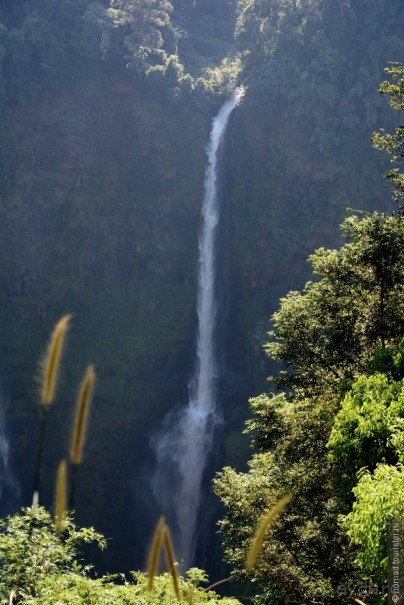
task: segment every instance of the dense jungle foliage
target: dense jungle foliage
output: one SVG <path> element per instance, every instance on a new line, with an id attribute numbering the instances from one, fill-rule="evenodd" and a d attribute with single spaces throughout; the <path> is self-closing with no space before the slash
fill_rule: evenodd
<path id="1" fill-rule="evenodd" d="M 390 134 L 376 134 L 375 146 L 400 158 L 402 131 L 377 90 L 387 61 L 402 61 L 404 20 L 401 0 L 104 0 L 0 0 L 0 303 L 0 398 L 10 449 L 0 505 L 5 513 L 30 503 L 34 448 L 39 430 L 32 379 L 51 325 L 66 312 L 74 314 L 60 395 L 49 419 L 43 504 L 51 506 L 57 463 L 66 449 L 76 385 L 87 362 L 95 363 L 98 379 L 85 460 L 77 485 L 77 523 L 94 526 L 114 540 L 105 553 L 93 555 L 101 570 L 127 571 L 143 563 L 144 549 L 160 510 L 149 494 L 148 480 L 154 463 L 148 441 L 167 411 L 188 398 L 187 384 L 194 364 L 197 244 L 205 161 L 204 150 L 213 116 L 236 81 L 247 87 L 243 102 L 231 117 L 221 169 L 223 208 L 219 275 L 221 376 L 218 387 L 226 420 L 209 464 L 212 472 L 226 463 L 241 466 L 249 455 L 245 438 L 240 435 L 248 395 L 262 392 L 273 365 L 262 356 L 267 320 L 287 291 L 299 289 L 310 274 L 304 260 L 315 248 L 339 245 L 338 228 L 347 208 L 392 211 L 380 174 L 388 172 L 400 203 L 403 177 L 368 142 L 382 124 Z M 344 444 L 337 440 L 350 432 L 341 417 L 334 448 L 326 458 L 324 421 L 330 429 L 339 403 L 336 393 L 341 383 L 355 400 L 353 379 L 368 374 L 377 335 L 395 381 L 399 379 L 398 349 L 394 350 L 400 323 L 390 282 L 398 275 L 385 275 L 388 295 L 383 313 L 370 293 L 374 282 L 363 283 L 377 259 L 361 257 L 360 246 L 369 237 L 369 255 L 377 230 L 393 245 L 397 225 L 377 215 L 344 223 L 351 248 L 314 254 L 314 269 L 326 277 L 309 286 L 304 296 L 290 295 L 279 313 L 276 330 L 286 333 L 271 352 L 288 365 L 287 383 L 305 396 L 300 400 L 275 396 L 302 427 L 313 397 L 322 441 L 312 443 L 308 468 L 319 468 L 313 494 L 324 480 L 328 490 L 339 490 L 341 501 L 321 500 L 320 525 L 330 505 L 330 567 L 319 572 L 325 595 L 331 594 L 356 555 L 338 560 L 341 531 L 336 518 L 338 505 L 356 537 L 344 486 L 354 484 L 357 467 L 344 466 Z M 294 347 L 286 317 L 296 313 L 303 323 L 309 299 L 316 315 L 300 326 L 315 339 L 323 316 L 330 319 L 314 364 L 311 351 Z M 300 567 L 290 566 L 294 594 L 312 594 L 317 530 L 303 526 L 310 566 L 300 579 Z M 225 574 L 213 537 L 202 536 L 197 564 Z M 201 529 L 218 515 L 218 503 L 207 489 Z M 397 462 L 397 447 L 386 443 L 373 456 L 385 455 L 388 464 Z M 342 485 L 333 487 L 327 468 L 342 468 Z M 399 409 L 397 387 L 391 387 L 384 404 Z M 318 397 L 320 383 L 329 385 L 329 409 Z M 336 297 L 327 280 L 343 283 L 344 298 Z M 394 437 L 394 417 L 383 428 L 387 441 Z M 251 517 L 258 520 L 262 508 L 251 505 Z M 303 434 L 291 436 L 290 455 Z M 362 485 L 374 485 L 376 467 Z M 395 480 L 381 469 L 378 482 Z M 364 295 L 350 306 L 351 290 Z M 279 432 L 285 431 L 283 413 L 279 411 Z M 294 471 L 293 464 L 284 478 L 285 487 Z M 229 557 L 240 562 L 241 553 Z"/>
<path id="2" fill-rule="evenodd" d="M 256 604 L 350 603 L 355 598 L 376 605 L 384 604 L 393 585 L 388 583 L 388 537 L 392 522 L 404 518 L 404 224 L 401 205 L 395 214 L 370 213 L 354 214 L 344 221 L 342 230 L 347 243 L 337 250 L 319 249 L 309 258 L 316 280 L 307 282 L 302 292 L 289 292 L 272 318 L 273 326 L 265 349 L 271 358 L 283 362 L 284 367 L 272 381 L 286 390 L 277 393 L 273 390 L 250 400 L 253 418 L 246 423 L 255 451 L 249 462 L 248 472 L 239 473 L 227 466 L 216 480 L 216 490 L 227 509 L 227 515 L 220 523 L 225 542 L 227 559 L 236 567 L 235 577 L 254 577 L 257 584 Z M 286 494 L 293 494 L 292 501 L 271 533 L 252 575 L 245 570 L 246 550 L 260 518 L 266 509 Z M 396 165 L 402 163 L 404 132 L 401 126 L 391 135 L 382 131 L 374 136 L 374 145 L 389 150 L 394 167 L 386 176 L 395 184 L 394 198 L 402 199 L 402 174 Z M 395 109 L 404 109 L 404 66 L 395 63 L 387 69 L 392 79 L 383 83 L 381 89 Z"/>

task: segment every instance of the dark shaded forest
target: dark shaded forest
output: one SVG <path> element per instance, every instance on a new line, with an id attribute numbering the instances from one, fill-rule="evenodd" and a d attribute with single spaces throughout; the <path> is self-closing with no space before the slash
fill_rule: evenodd
<path id="1" fill-rule="evenodd" d="M 305 484 L 256 572 L 257 603 L 314 603 L 319 586 L 324 603 L 335 603 L 337 586 L 362 583 L 364 575 L 382 583 L 377 562 L 358 558 L 338 523 L 338 515 L 344 515 L 355 539 L 352 492 L 357 471 L 366 466 L 372 474 L 382 460 L 393 466 L 400 460 L 402 441 L 394 427 L 403 405 L 378 436 L 364 433 L 353 454 L 347 444 L 353 404 L 367 391 L 383 390 L 377 405 L 398 400 L 402 368 L 402 225 L 396 213 L 400 190 L 399 173 L 390 173 L 390 184 L 382 178 L 403 150 L 381 136 L 371 139 L 381 128 L 392 134 L 400 123 L 400 96 L 393 110 L 388 104 L 398 91 L 378 88 L 383 80 L 402 83 L 402 75 L 383 71 L 389 63 L 404 60 L 404 16 L 401 0 L 117 0 L 98 2 L 83 0 L 0 0 L 0 256 L 2 269 L 0 280 L 0 393 L 2 421 L 10 449 L 2 490 L 3 515 L 30 504 L 39 424 L 35 375 L 51 329 L 66 312 L 72 315 L 57 401 L 49 415 L 42 504 L 51 507 L 57 466 L 68 447 L 78 384 L 89 362 L 95 365 L 97 377 L 84 460 L 77 480 L 76 523 L 94 527 L 111 539 L 107 551 L 93 555 L 101 571 L 115 572 L 141 568 L 159 510 L 150 497 L 148 479 L 154 461 L 149 439 L 168 410 L 187 400 L 195 343 L 199 219 L 206 159 L 205 150 L 212 119 L 231 90 L 242 83 L 246 94 L 230 120 L 220 172 L 224 208 L 220 234 L 221 329 L 217 340 L 222 368 L 219 389 L 225 418 L 209 461 L 205 514 L 196 564 L 207 569 L 215 579 L 228 574 L 214 524 L 219 517 L 225 537 L 226 559 L 238 580 L 245 580 L 243 545 L 266 507 L 310 472 L 314 482 Z M 210 492 L 212 476 L 224 466 L 246 470 L 251 453 L 243 428 L 251 395 L 256 420 L 247 421 L 256 452 L 249 475 L 223 470 L 216 487 L 222 502 Z M 287 295 L 273 319 L 271 359 L 263 353 L 271 317 L 289 291 L 302 290 L 307 279 L 313 279 L 303 292 Z M 267 375 L 285 370 L 279 382 L 286 394 L 268 394 Z M 379 234 L 389 251 L 380 266 L 375 262 Z M 360 458 L 373 438 L 380 446 L 371 461 Z M 371 296 L 382 287 L 383 312 Z M 237 516 L 236 497 L 245 498 L 245 510 Z M 348 244 L 342 245 L 339 226 L 343 219 Z M 289 567 L 286 574 L 277 552 L 282 552 Z M 360 215 L 363 210 L 387 214 Z"/>

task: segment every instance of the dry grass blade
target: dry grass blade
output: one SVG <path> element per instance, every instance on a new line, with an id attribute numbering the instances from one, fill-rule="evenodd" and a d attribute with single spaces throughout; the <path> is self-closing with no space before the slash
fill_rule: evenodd
<path id="1" fill-rule="evenodd" d="M 149 557 L 148 562 L 148 590 L 151 591 L 153 587 L 154 578 L 156 574 L 157 570 L 158 563 L 163 530 L 165 526 L 165 521 L 164 517 L 160 517 L 155 529 L 150 549 Z"/>
<path id="2" fill-rule="evenodd" d="M 360 605 L 366 605 L 363 601 L 359 599 L 354 597 L 354 601 L 358 603 Z"/>
<path id="3" fill-rule="evenodd" d="M 61 530 L 64 518 L 66 508 L 67 494 L 67 464 L 66 460 L 62 460 L 59 466 L 57 475 L 56 490 L 55 518 L 55 526 L 57 531 Z"/>
<path id="4" fill-rule="evenodd" d="M 77 401 L 74 430 L 71 448 L 71 462 L 76 465 L 81 464 L 83 448 L 85 438 L 87 423 L 92 393 L 95 380 L 95 374 L 93 366 L 89 366 L 80 387 L 79 395 Z"/>
<path id="5" fill-rule="evenodd" d="M 231 578 L 229 577 L 222 579 L 215 582 L 211 584 L 207 587 L 203 589 L 204 592 L 208 592 L 214 588 L 215 587 L 223 583 L 229 582 Z"/>
<path id="6" fill-rule="evenodd" d="M 178 576 L 175 564 L 175 556 L 173 546 L 169 529 L 166 524 L 164 524 L 163 531 L 163 543 L 166 555 L 167 562 L 173 581 L 174 591 L 178 600 L 180 600 L 180 596 L 179 583 Z"/>
<path id="7" fill-rule="evenodd" d="M 188 587 L 188 605 L 194 605 L 194 586 L 191 584 L 189 584 Z"/>
<path id="8" fill-rule="evenodd" d="M 275 504 L 273 508 L 268 511 L 262 520 L 256 531 L 246 559 L 246 567 L 248 570 L 252 570 L 256 563 L 258 557 L 261 551 L 263 542 L 270 527 L 274 522 L 290 501 L 293 495 L 287 495 L 282 498 Z"/>
<path id="9" fill-rule="evenodd" d="M 58 374 L 63 348 L 63 346 L 71 315 L 65 315 L 58 322 L 54 329 L 49 342 L 46 354 L 41 364 L 41 401 L 42 405 L 47 407 L 53 402 L 57 381 Z"/>
<path id="10" fill-rule="evenodd" d="M 157 572 L 159 557 L 162 544 L 163 545 L 167 563 L 173 581 L 174 591 L 177 598 L 180 602 L 180 596 L 179 581 L 175 563 L 175 555 L 170 532 L 163 516 L 161 516 L 157 524 L 154 533 L 150 550 L 148 565 L 148 590 L 151 591 L 153 587 L 154 578 Z"/>

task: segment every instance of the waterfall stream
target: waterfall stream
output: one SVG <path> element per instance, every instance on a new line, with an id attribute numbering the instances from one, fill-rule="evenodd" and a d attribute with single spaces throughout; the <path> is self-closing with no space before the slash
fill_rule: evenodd
<path id="1" fill-rule="evenodd" d="M 5 515 L 14 513 L 18 505 L 20 494 L 20 485 L 16 479 L 11 465 L 9 439 L 7 432 L 5 406 L 2 396 L 0 394 L 0 516 L 4 517 Z"/>
<path id="2" fill-rule="evenodd" d="M 201 217 L 202 221 L 199 242 L 199 269 L 197 310 L 198 314 L 197 357 L 195 372 L 189 387 L 189 400 L 187 405 L 170 412 L 163 422 L 163 428 L 152 440 L 152 446 L 156 453 L 157 467 L 152 479 L 152 488 L 157 502 L 162 511 L 166 515 L 174 533 L 176 551 L 179 559 L 184 561 L 185 566 L 192 566 L 195 550 L 197 521 L 203 473 L 207 456 L 212 446 L 213 433 L 218 420 L 215 384 L 217 377 L 217 363 L 215 347 L 215 333 L 217 309 L 217 294 L 215 290 L 216 272 L 216 237 L 220 214 L 220 202 L 218 194 L 218 151 L 223 140 L 230 115 L 239 102 L 243 94 L 243 89 L 239 87 L 223 105 L 213 122 L 208 146 Z"/>

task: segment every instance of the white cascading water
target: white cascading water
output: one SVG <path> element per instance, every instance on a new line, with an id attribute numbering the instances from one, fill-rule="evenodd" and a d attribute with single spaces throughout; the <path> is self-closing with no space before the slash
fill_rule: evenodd
<path id="1" fill-rule="evenodd" d="M 175 539 L 175 546 L 178 557 L 186 567 L 192 565 L 195 551 L 196 528 L 202 481 L 206 458 L 211 448 L 214 429 L 218 420 L 215 387 L 217 375 L 217 364 L 215 348 L 215 334 L 217 307 L 215 287 L 216 269 L 216 234 L 220 211 L 217 182 L 218 151 L 226 130 L 230 115 L 239 102 L 244 91 L 239 87 L 223 105 L 213 122 L 207 153 L 208 159 L 205 175 L 202 209 L 202 224 L 199 242 L 198 314 L 197 361 L 195 373 L 189 388 L 189 401 L 187 406 L 173 411 L 165 419 L 162 431 L 151 440 L 156 454 L 157 467 L 152 480 L 152 487 L 157 503 L 171 524 Z"/>
<path id="2" fill-rule="evenodd" d="M 20 488 L 18 483 L 16 480 L 10 464 L 10 449 L 5 420 L 5 413 L 2 399 L 0 396 L 0 516 L 13 512 L 20 496 Z"/>

